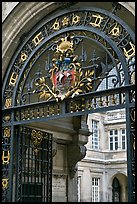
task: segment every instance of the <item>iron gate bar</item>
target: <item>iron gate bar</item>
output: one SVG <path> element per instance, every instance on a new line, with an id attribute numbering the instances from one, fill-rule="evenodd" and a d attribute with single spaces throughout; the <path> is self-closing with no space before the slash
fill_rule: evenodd
<path id="1" fill-rule="evenodd" d="M 105 95 L 107 94 L 120 93 L 126 92 L 131 90 L 135 90 L 135 85 L 131 84 L 132 85 L 126 85 L 121 87 L 117 87 L 106 90 L 97 91 L 83 94 L 75 96 L 74 98 L 70 98 L 63 100 L 66 101 L 73 100 L 83 98 L 81 97 L 88 98 L 92 97 L 96 96 L 100 96 L 100 94 Z M 3 113 L 8 113 L 12 110 L 15 110 L 24 108 L 29 107 L 29 108 L 31 107 L 35 107 L 37 105 L 41 106 L 45 104 L 54 104 L 59 103 L 55 101 L 57 100 L 52 99 L 49 101 L 45 101 L 29 104 L 22 105 L 18 106 L 15 106 L 10 108 L 4 109 L 6 108 L 2 109 Z M 60 101 L 58 102 L 62 102 L 62 103 L 64 102 Z"/>
<path id="2" fill-rule="evenodd" d="M 85 114 L 111 110 L 129 107 L 134 107 L 135 105 L 135 103 L 133 102 L 124 104 L 124 103 L 116 105 L 112 105 L 105 107 L 103 106 L 98 108 L 92 108 L 89 110 L 85 109 L 84 111 L 75 111 L 71 113 L 68 112 L 66 108 L 67 104 L 69 101 L 70 100 L 73 102 L 77 101 L 80 102 L 84 99 L 86 102 L 86 99 L 94 98 L 96 96 L 100 96 L 100 93 L 102 97 L 107 95 L 109 92 L 109 96 L 111 94 L 118 93 L 116 94 L 127 93 L 131 90 L 135 90 L 135 85 L 131 85 L 133 86 L 128 86 L 115 88 L 107 90 L 94 92 L 92 93 L 83 95 L 83 97 L 79 96 L 77 96 L 74 98 L 65 100 L 60 102 L 61 108 L 61 114 L 50 114 L 49 116 L 43 117 L 36 117 L 32 119 L 25 119 L 17 121 L 14 119 L 12 122 L 12 124 L 16 125 L 21 124 L 26 124 L 31 122 L 40 121 L 46 121 L 52 118 L 52 119 L 59 118 L 66 116 L 81 115 Z M 27 110 L 28 107 L 31 111 L 31 108 L 37 108 L 46 107 L 46 105 L 51 105 L 48 107 L 52 107 L 53 109 L 52 105 L 53 103 L 53 106 L 57 104 L 57 102 L 52 100 L 53 101 L 44 102 L 37 104 L 32 104 L 21 106 L 20 109 L 21 111 L 26 110 Z M 9 113 L 14 110 L 16 116 L 16 109 L 18 112 L 18 107 L 14 107 L 14 108 L 9 109 L 11 110 L 5 109 L 3 112 L 3 116 Z M 6 123 L 2 125 L 3 127 L 9 125 L 11 125 L 11 123 Z M 19 110 L 20 114 L 22 113 Z"/>
<path id="3" fill-rule="evenodd" d="M 30 202 L 35 198 L 34 202 L 38 201 L 45 202 L 51 202 L 52 200 L 52 188 L 51 184 L 52 178 L 52 134 L 50 133 L 45 132 L 33 129 L 33 128 L 21 126 L 17 126 L 17 131 L 16 138 L 18 142 L 16 144 L 17 150 L 16 155 L 17 153 L 17 161 L 16 168 L 17 172 L 16 177 L 16 187 L 15 191 L 16 197 L 16 202 L 23 202 L 30 201 Z M 36 143 L 33 143 L 32 137 L 32 131 L 35 131 L 36 134 L 42 134 L 42 140 L 40 144 L 36 148 L 38 152 L 38 154 L 34 153 Z M 36 185 L 39 185 L 40 189 L 36 189 Z M 34 190 L 39 190 L 37 191 L 37 192 L 33 192 Z M 37 193 L 39 192 L 40 194 Z"/>
<path id="4" fill-rule="evenodd" d="M 50 120 L 51 119 L 55 119 L 67 117 L 72 116 L 85 115 L 83 114 L 96 113 L 103 112 L 113 110 L 126 108 L 127 107 L 123 104 L 119 105 L 118 105 L 107 107 L 97 108 L 92 110 L 88 110 L 76 112 L 70 113 L 66 113 L 59 115 L 53 115 L 46 117 L 38 118 L 27 120 L 28 119 L 24 120 L 16 121 L 13 123 L 15 125 L 24 124 L 28 124 L 34 122 L 45 122 Z M 130 103 L 128 107 L 130 108 L 135 107 L 135 103 Z M 12 124 L 9 123 L 5 123 L 7 124 L 3 124 L 3 127 L 5 127 Z"/>
<path id="5" fill-rule="evenodd" d="M 10 150 L 10 155 L 13 155 L 14 153 L 14 137 L 13 136 L 15 132 L 14 133 L 15 129 L 15 126 L 13 125 L 14 117 L 14 111 L 11 111 L 11 125 L 10 123 L 11 129 L 11 133 L 12 137 L 11 135 Z M 12 196 L 13 184 L 13 176 L 11 176 L 11 179 L 9 179 L 9 195 L 7 196 L 10 196 L 11 194 L 11 201 L 12 199 L 13 194 Z M 10 160 L 9 171 L 9 175 L 14 175 L 13 174 L 13 163 L 14 165 L 13 160 L 14 162 L 13 158 L 14 160 L 13 156 L 10 156 Z"/>
<path id="6" fill-rule="evenodd" d="M 135 103 L 133 107 L 131 107 L 127 106 L 126 111 L 126 126 L 127 142 L 127 167 L 128 183 L 128 202 L 135 202 L 135 157 L 134 153 L 135 149 L 134 148 L 135 143 L 132 133 L 135 135 L 135 119 L 134 117 L 134 122 L 131 118 L 131 112 L 133 109 L 135 113 Z M 126 101 L 128 105 L 130 103 L 130 99 L 128 94 L 126 92 Z M 134 125 L 134 128 L 131 126 Z"/>
<path id="7" fill-rule="evenodd" d="M 21 120 L 21 119 L 18 121 L 13 121 L 12 125 L 13 123 L 14 125 L 21 124 L 25 124 L 30 122 L 41 121 L 46 121 L 50 119 L 50 118 L 54 119 L 56 118 L 60 118 L 66 116 L 70 116 L 84 114 L 99 112 L 111 110 L 124 108 L 129 107 L 134 107 L 135 105 L 135 103 L 133 102 L 125 105 L 125 104 L 112 105 L 107 107 L 92 108 L 89 110 L 85 109 L 84 111 L 80 110 L 76 112 L 76 111 L 71 112 L 67 112 L 66 109 L 66 105 L 65 101 L 61 103 L 61 108 L 63 109 L 61 114 L 49 114 L 49 116 L 43 117 L 45 116 L 40 117 L 39 115 L 37 118 L 37 116 L 33 119 L 29 118 L 31 119 L 28 119 L 24 120 L 26 119 Z M 3 127 L 9 125 L 11 125 L 11 123 L 6 123 L 2 125 Z M 40 108 L 39 104 L 38 106 L 33 106 L 36 108 Z M 22 109 L 26 110 L 28 110 L 23 107 Z M 18 113 L 21 114 L 21 113 L 22 112 Z M 81 99 L 82 101 L 82 98 Z M 44 106 L 45 108 L 45 105 Z"/>
<path id="8" fill-rule="evenodd" d="M 70 113 L 66 113 L 61 115 L 52 116 L 39 118 L 27 120 L 28 119 L 24 120 L 20 120 L 19 122 L 17 121 L 14 122 L 14 125 L 25 124 L 27 124 L 35 122 L 45 122 L 50 120 L 51 119 L 57 119 L 72 116 L 70 117 L 75 116 L 83 115 L 91 113 L 98 113 L 112 110 L 121 109 L 125 108 L 125 105 L 121 104 L 122 105 L 112 106 L 111 106 L 107 108 L 103 107 L 105 108 L 100 108 L 88 111 L 82 111 Z M 134 107 L 134 104 L 132 104 L 131 107 Z M 3 127 L 7 126 L 7 124 L 5 125 L 3 125 Z"/>

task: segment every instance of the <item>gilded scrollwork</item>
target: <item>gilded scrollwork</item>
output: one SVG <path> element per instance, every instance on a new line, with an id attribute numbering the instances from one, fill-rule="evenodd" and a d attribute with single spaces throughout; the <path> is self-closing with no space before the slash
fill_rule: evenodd
<path id="1" fill-rule="evenodd" d="M 31 134 L 31 138 L 34 145 L 34 152 L 37 154 L 39 150 L 40 149 L 38 149 L 42 141 L 43 137 L 43 133 L 40 131 L 32 130 Z"/>
<path id="2" fill-rule="evenodd" d="M 35 46 L 39 45 L 44 38 L 42 35 L 42 32 L 39 32 L 32 40 L 35 45 Z"/>
<path id="3" fill-rule="evenodd" d="M 10 98 L 6 98 L 5 102 L 5 106 L 6 108 L 10 108 L 12 104 L 12 99 Z"/>
<path id="4" fill-rule="evenodd" d="M 9 138 L 10 137 L 10 133 L 11 131 L 10 127 L 5 127 L 4 130 L 4 135 L 3 133 L 4 138 L 8 138 L 7 137 Z"/>
<path id="5" fill-rule="evenodd" d="M 100 27 L 101 22 L 103 19 L 103 17 L 101 15 L 97 14 L 93 14 L 92 17 L 92 19 L 94 19 L 91 23 L 90 21 L 90 25 L 92 25 L 94 27 Z"/>
<path id="6" fill-rule="evenodd" d="M 2 163 L 5 164 L 9 164 L 10 158 L 10 151 L 9 150 L 7 151 L 3 151 L 2 158 Z"/>
<path id="7" fill-rule="evenodd" d="M 15 72 L 13 72 L 10 78 L 9 85 L 14 86 L 15 86 L 18 76 L 19 75 Z"/>
<path id="8" fill-rule="evenodd" d="M 116 23 L 110 31 L 109 34 L 113 36 L 119 36 L 120 34 L 120 26 Z"/>
<path id="9" fill-rule="evenodd" d="M 2 181 L 2 186 L 5 190 L 7 188 L 9 183 L 9 179 L 7 178 L 3 178 Z"/>
<path id="10" fill-rule="evenodd" d="M 135 46 L 132 42 L 128 42 L 130 43 L 126 46 L 126 49 L 125 47 L 123 48 L 124 52 L 125 55 L 127 59 L 129 59 L 133 56 L 135 56 Z M 130 46 L 129 50 L 127 47 L 129 47 Z"/>

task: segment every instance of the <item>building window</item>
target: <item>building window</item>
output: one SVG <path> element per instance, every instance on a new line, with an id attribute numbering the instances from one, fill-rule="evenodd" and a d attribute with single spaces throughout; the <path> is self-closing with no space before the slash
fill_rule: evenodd
<path id="1" fill-rule="evenodd" d="M 110 139 L 109 137 L 110 143 L 110 150 L 117 150 L 118 148 L 118 131 L 116 130 L 110 130 Z"/>
<path id="2" fill-rule="evenodd" d="M 91 139 L 92 145 L 92 149 L 98 150 L 99 148 L 99 134 L 98 125 L 98 121 L 94 120 L 92 120 L 92 141 Z"/>
<path id="3" fill-rule="evenodd" d="M 98 178 L 92 178 L 92 202 L 99 202 L 99 198 L 100 200 L 99 195 L 99 183 L 100 179 Z"/>
<path id="4" fill-rule="evenodd" d="M 126 148 L 126 130 L 124 129 L 119 130 L 115 129 L 111 130 L 109 132 L 109 149 L 112 150 L 119 150 L 117 149 L 121 150 L 125 150 Z"/>
<path id="5" fill-rule="evenodd" d="M 126 147 L 126 130 L 125 129 L 121 129 L 121 141 L 122 139 L 121 143 L 122 145 L 122 149 L 124 149 L 125 151 Z"/>

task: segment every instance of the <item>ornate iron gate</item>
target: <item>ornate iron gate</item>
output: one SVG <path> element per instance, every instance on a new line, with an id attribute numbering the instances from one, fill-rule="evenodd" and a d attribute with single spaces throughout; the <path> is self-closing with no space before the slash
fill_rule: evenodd
<path id="1" fill-rule="evenodd" d="M 126 109 L 127 146 L 128 180 L 128 198 L 130 202 L 135 200 L 135 131 L 135 38 L 134 33 L 126 23 L 119 18 L 116 14 L 119 5 L 116 4 L 111 12 L 102 9 L 94 8 L 88 8 L 70 9 L 60 12 L 50 18 L 43 19 L 37 26 L 21 39 L 21 44 L 12 59 L 7 70 L 4 80 L 2 93 L 3 101 L 3 155 L 2 159 L 3 167 L 2 188 L 3 186 L 3 201 L 11 201 L 13 193 L 12 191 L 14 168 L 13 169 L 14 157 L 14 146 L 16 126 L 41 121 L 46 121 L 52 118 L 81 115 L 91 113 L 117 109 L 122 108 Z M 22 189 L 23 196 L 26 192 Z M 25 198 L 19 196 L 20 200 Z M 104 82 L 105 86 L 100 86 Z M 38 189 L 42 189 L 41 184 Z M 33 183 L 31 188 L 34 188 Z"/>
<path id="2" fill-rule="evenodd" d="M 18 202 L 51 202 L 52 196 L 52 141 L 52 134 L 51 134 L 34 129 L 21 126 L 23 127 L 19 127 L 19 133 L 17 130 L 16 144 L 16 148 L 15 155 L 16 159 L 15 163 L 16 177 L 15 194 L 16 198 L 15 201 Z"/>

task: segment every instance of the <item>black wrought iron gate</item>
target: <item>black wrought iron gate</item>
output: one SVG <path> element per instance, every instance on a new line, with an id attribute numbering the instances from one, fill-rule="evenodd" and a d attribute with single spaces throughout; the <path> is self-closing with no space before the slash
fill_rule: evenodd
<path id="1" fill-rule="evenodd" d="M 52 134 L 34 129 L 22 126 L 17 129 L 16 134 L 16 150 L 14 155 L 16 159 L 15 166 L 16 175 L 15 182 L 15 201 L 18 202 L 51 202 L 52 188 Z"/>
<path id="2" fill-rule="evenodd" d="M 21 44 L 13 57 L 5 74 L 2 93 L 3 110 L 2 111 L 3 132 L 2 159 L 2 169 L 3 173 L 2 180 L 3 202 L 11 202 L 13 195 L 13 176 L 17 168 L 16 187 L 16 201 L 30 201 L 35 200 L 43 202 L 51 200 L 51 175 L 49 171 L 51 168 L 51 144 L 51 138 L 47 139 L 44 132 L 42 141 L 39 133 L 23 127 L 18 129 L 19 125 L 25 125 L 35 122 L 45 122 L 49 120 L 63 117 L 81 115 L 90 113 L 126 108 L 126 114 L 127 141 L 128 199 L 131 202 L 135 201 L 135 34 L 127 24 L 116 15 L 117 4 L 111 12 L 105 10 L 92 7 L 88 8 L 72 9 L 64 10 L 48 18 L 46 17 L 24 37 Z M 18 159 L 13 159 L 15 138 L 17 143 L 16 155 Z M 98 90 L 98 87 L 104 82 L 105 86 Z M 35 185 L 37 185 L 37 197 L 35 194 Z M 20 137 L 15 136 L 15 132 Z M 18 162 L 14 165 L 14 160 Z M 30 194 L 31 189 L 34 193 Z M 49 153 L 46 152 L 49 147 Z M 44 158 L 41 156 L 45 154 Z"/>

